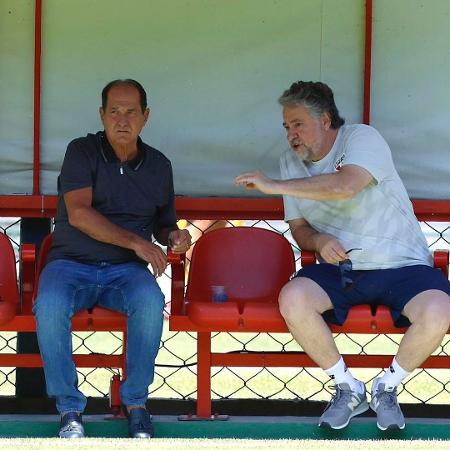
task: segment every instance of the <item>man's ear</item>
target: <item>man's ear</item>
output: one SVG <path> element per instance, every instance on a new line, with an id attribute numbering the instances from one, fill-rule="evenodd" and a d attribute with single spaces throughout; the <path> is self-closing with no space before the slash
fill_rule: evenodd
<path id="1" fill-rule="evenodd" d="M 104 111 L 103 107 L 100 106 L 99 109 L 99 113 L 101 121 L 103 122 L 105 112 Z"/>
<path id="2" fill-rule="evenodd" d="M 330 129 L 331 125 L 331 117 L 329 113 L 330 112 L 324 112 L 322 116 L 322 122 L 325 129 L 326 130 L 328 131 Z"/>
<path id="3" fill-rule="evenodd" d="M 144 114 L 145 124 L 148 121 L 151 115 L 151 111 L 150 108 L 146 108 L 145 112 L 144 110 Z"/>

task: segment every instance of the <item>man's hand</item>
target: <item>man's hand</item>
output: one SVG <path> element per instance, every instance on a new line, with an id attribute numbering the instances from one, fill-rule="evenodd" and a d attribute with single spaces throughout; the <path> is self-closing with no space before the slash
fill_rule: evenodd
<path id="1" fill-rule="evenodd" d="M 184 229 L 182 230 L 174 230 L 169 233 L 168 240 L 168 245 L 174 253 L 185 253 L 190 248 L 192 240 L 191 236 L 188 230 Z"/>
<path id="2" fill-rule="evenodd" d="M 345 251 L 340 242 L 333 236 L 326 234 L 319 234 L 316 239 L 316 250 L 320 255 L 325 262 L 330 263 L 336 263 L 343 260 L 349 258 Z"/>
<path id="3" fill-rule="evenodd" d="M 152 266 L 154 276 L 157 277 L 161 276 L 164 272 L 167 266 L 167 256 L 158 245 L 149 242 L 144 239 L 140 239 L 138 244 L 134 250 L 137 256 L 148 263 Z"/>
<path id="4" fill-rule="evenodd" d="M 249 189 L 257 189 L 263 193 L 268 194 L 278 194 L 276 187 L 277 184 L 276 181 L 268 177 L 258 170 L 253 172 L 249 172 L 238 175 L 234 180 L 237 186 L 242 185 Z"/>

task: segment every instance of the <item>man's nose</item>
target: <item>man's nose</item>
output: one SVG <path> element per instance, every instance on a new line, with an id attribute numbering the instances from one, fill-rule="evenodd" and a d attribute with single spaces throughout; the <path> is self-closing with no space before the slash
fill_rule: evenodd
<path id="1" fill-rule="evenodd" d="M 128 116 L 127 118 L 126 114 L 118 114 L 117 119 L 117 123 L 121 125 L 126 125 L 128 122 Z"/>
<path id="2" fill-rule="evenodd" d="M 297 131 L 293 129 L 289 129 L 287 133 L 287 138 L 289 141 L 298 137 L 298 135 Z"/>

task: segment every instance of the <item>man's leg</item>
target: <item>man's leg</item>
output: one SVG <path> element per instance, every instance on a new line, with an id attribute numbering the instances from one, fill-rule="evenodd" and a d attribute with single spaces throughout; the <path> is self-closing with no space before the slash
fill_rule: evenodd
<path id="1" fill-rule="evenodd" d="M 43 362 L 48 395 L 56 398 L 56 406 L 59 413 L 63 416 L 68 413 L 82 414 L 86 404 L 86 397 L 77 389 L 77 374 L 72 355 L 71 319 L 74 313 L 90 306 L 90 302 L 96 301 L 93 293 L 80 288 L 79 280 L 83 278 L 83 265 L 69 261 L 60 260 L 49 263 L 44 269 L 39 279 L 39 291 L 34 307 L 34 312 L 36 319 L 38 341 Z M 83 431 L 73 429 L 65 437 L 82 437 Z M 88 268 L 84 270 L 88 274 L 92 270 Z M 79 421 L 81 425 L 81 415 Z"/>
<path id="2" fill-rule="evenodd" d="M 402 314 L 408 318 L 412 325 L 408 329 L 401 342 L 396 357 L 398 364 L 406 371 L 411 372 L 426 360 L 437 348 L 442 341 L 448 331 L 450 324 L 450 297 L 444 292 L 435 289 L 428 290 L 417 295 L 406 304 Z"/>
<path id="3" fill-rule="evenodd" d="M 402 314 L 408 318 L 412 325 L 408 329 L 401 342 L 396 356 L 383 376 L 374 380 L 372 388 L 372 400 L 370 404 L 371 408 L 377 412 L 377 426 L 382 430 L 399 428 L 403 429 L 405 425 L 405 420 L 397 400 L 397 387 L 411 372 L 422 364 L 436 349 L 442 341 L 450 326 L 450 298 L 445 292 L 435 289 L 430 289 L 414 296 L 404 307 Z"/>
<path id="4" fill-rule="evenodd" d="M 354 416 L 368 410 L 364 384 L 357 380 L 351 375 L 338 351 L 331 332 L 323 318 L 322 313 L 334 307 L 327 293 L 313 280 L 300 277 L 292 280 L 281 290 L 279 298 L 280 310 L 292 335 L 303 349 L 334 381 L 336 385 L 336 394 L 329 406 L 325 411 L 320 420 L 318 425 L 327 425 L 337 429 L 344 428 Z"/>
<path id="5" fill-rule="evenodd" d="M 148 387 L 153 381 L 155 360 L 159 349 L 162 331 L 164 301 L 164 297 L 154 277 L 143 264 L 135 263 L 127 263 L 108 268 L 108 279 L 105 283 L 108 287 L 99 300 L 99 304 L 108 308 L 123 312 L 128 316 L 127 331 L 127 376 L 121 387 L 121 398 L 129 413 L 130 434 L 136 437 L 152 437 L 150 417 L 145 410 L 145 406 L 148 395 Z M 131 431 L 132 422 L 136 422 L 136 432 Z M 137 431 L 140 426 L 143 432 Z"/>
<path id="6" fill-rule="evenodd" d="M 279 299 L 280 311 L 285 320 L 290 331 L 294 338 L 308 355 L 323 369 L 327 369 L 335 365 L 339 361 L 340 356 L 331 332 L 321 314 L 326 311 L 333 308 L 331 301 L 325 291 L 315 282 L 307 278 L 298 277 L 292 280 L 284 286 L 280 293 Z"/>

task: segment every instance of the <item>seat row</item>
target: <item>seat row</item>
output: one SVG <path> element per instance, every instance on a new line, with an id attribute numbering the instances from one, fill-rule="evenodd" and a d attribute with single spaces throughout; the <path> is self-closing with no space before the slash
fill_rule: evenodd
<path id="1" fill-rule="evenodd" d="M 280 234 L 266 229 L 250 227 L 238 227 L 215 230 L 205 234 L 197 241 L 191 257 L 188 279 L 185 284 L 185 258 L 168 255 L 172 267 L 170 331 L 197 332 L 197 418 L 211 418 L 211 369 L 216 366 L 235 367 L 314 367 L 315 363 L 303 352 L 246 352 L 221 353 L 211 351 L 211 335 L 218 332 L 246 333 L 251 332 L 284 333 L 289 332 L 278 308 L 278 293 L 295 271 L 295 260 L 291 244 Z M 10 240 L 6 235 L 0 233 L 0 331 L 35 331 L 35 322 L 31 311 L 40 272 L 45 264 L 46 256 L 51 244 L 51 234 L 43 241 L 38 259 L 33 244 L 23 244 L 20 253 L 22 273 L 35 274 L 22 283 L 22 292 L 19 298 L 15 256 Z M 73 331 L 122 331 L 124 338 L 123 353 L 116 355 L 104 355 L 100 354 L 74 355 L 75 364 L 80 367 L 105 367 L 121 369 L 125 377 L 126 317 L 122 314 L 99 307 L 80 312 L 73 317 Z M 405 332 L 405 328 L 395 328 L 387 307 L 379 306 L 375 309 L 368 305 L 361 305 L 352 308 L 344 326 L 330 326 L 334 333 L 381 334 L 400 334 Z M 344 354 L 347 365 L 354 367 L 387 367 L 393 355 Z M 42 367 L 41 356 L 34 354 L 10 354 L 0 353 L 0 367 Z M 446 355 L 433 355 L 424 362 L 423 368 L 450 368 L 450 357 Z M 121 378 L 114 376 L 111 382 L 111 403 L 113 412 L 118 413 L 120 409 L 119 387 Z M 434 251 L 434 264 L 448 276 L 449 251 Z M 301 258 L 302 266 L 315 263 L 314 254 L 303 252 Z M 217 297 L 218 288 L 222 294 Z"/>

